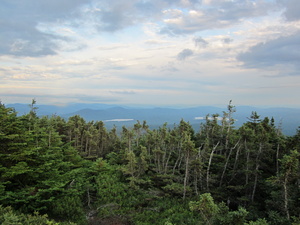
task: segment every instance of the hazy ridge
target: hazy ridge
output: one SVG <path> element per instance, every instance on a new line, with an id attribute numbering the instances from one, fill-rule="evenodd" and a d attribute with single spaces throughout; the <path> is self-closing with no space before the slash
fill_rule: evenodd
<path id="1" fill-rule="evenodd" d="M 158 107 L 154 108 L 142 108 L 103 104 L 71 104 L 63 106 L 47 105 L 37 105 L 38 109 L 37 114 L 41 116 L 44 115 L 58 115 L 66 119 L 75 115 L 79 115 L 88 121 L 103 121 L 108 128 L 115 126 L 120 127 L 124 125 L 127 126 L 132 126 L 137 120 L 142 121 L 146 120 L 150 128 L 156 128 L 166 123 L 170 126 L 178 124 L 181 119 L 188 121 L 197 130 L 203 120 L 195 119 L 198 117 L 204 117 L 209 114 L 211 115 L 218 113 L 221 117 L 226 108 L 227 107 L 222 108 L 209 106 L 202 106 L 190 108 L 182 108 L 184 109 Z M 283 108 L 278 107 L 270 108 L 262 108 L 247 106 L 236 106 L 236 111 L 233 116 L 236 120 L 235 126 L 238 127 L 248 120 L 252 111 L 256 111 L 260 115 L 262 120 L 265 116 L 270 118 L 274 117 L 276 126 L 280 126 L 284 134 L 289 135 L 295 134 L 296 130 L 300 125 L 300 109 L 294 108 Z M 6 106 L 15 108 L 19 115 L 25 114 L 29 112 L 29 108 L 28 104 L 9 104 Z"/>

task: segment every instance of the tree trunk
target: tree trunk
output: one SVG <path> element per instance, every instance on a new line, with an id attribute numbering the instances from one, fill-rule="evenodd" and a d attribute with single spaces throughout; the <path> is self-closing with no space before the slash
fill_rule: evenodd
<path id="1" fill-rule="evenodd" d="M 208 164 L 207 171 L 206 181 L 207 185 L 207 190 L 209 190 L 209 179 L 210 167 L 213 156 L 214 153 L 216 149 L 220 142 L 218 142 L 213 148 L 211 152 Z"/>
<path id="2" fill-rule="evenodd" d="M 224 166 L 223 172 L 220 180 L 220 187 L 222 184 L 223 180 L 227 167 L 230 157 L 232 153 L 232 149 L 233 150 L 236 148 L 240 141 L 240 138 L 237 143 L 236 143 L 234 147 L 230 148 L 230 150 Z"/>
<path id="3" fill-rule="evenodd" d="M 255 173 L 255 177 L 253 189 L 251 197 L 251 200 L 253 203 L 254 199 L 256 190 L 258 177 L 258 172 L 259 166 L 257 163 Z"/>
<path id="4" fill-rule="evenodd" d="M 183 195 L 183 199 L 185 199 L 186 193 L 186 189 L 188 177 L 189 167 L 189 156 L 190 152 L 188 152 L 186 158 L 185 174 L 184 181 L 184 188 Z"/>
<path id="5" fill-rule="evenodd" d="M 251 200 L 253 203 L 254 199 L 257 186 L 258 176 L 259 165 L 260 167 L 259 163 L 260 155 L 262 151 L 262 143 L 260 143 L 259 146 L 259 150 L 258 154 L 256 158 L 256 162 L 255 175 L 255 179 L 252 193 Z"/>
<path id="6" fill-rule="evenodd" d="M 245 140 L 244 144 L 246 152 L 246 172 L 245 185 L 248 185 L 249 179 L 249 167 L 250 155 L 250 151 L 248 150 L 246 140 Z"/>
<path id="7" fill-rule="evenodd" d="M 198 190 L 198 175 L 196 170 L 194 171 L 195 175 L 194 185 L 195 187 L 195 193 L 197 197 L 199 195 Z"/>
<path id="8" fill-rule="evenodd" d="M 288 206 L 288 190 L 287 186 L 288 180 L 288 176 L 286 173 L 284 180 L 283 186 L 284 190 L 284 209 L 286 213 L 287 219 L 290 220 L 290 216 Z"/>
<path id="9" fill-rule="evenodd" d="M 240 144 L 236 152 L 234 165 L 232 170 L 233 172 L 233 173 L 229 182 L 227 183 L 231 183 L 231 181 L 235 178 L 236 174 L 237 173 L 234 173 L 236 170 L 238 160 L 241 147 L 243 146 L 241 145 Z"/>
<path id="10" fill-rule="evenodd" d="M 172 152 L 171 148 L 170 151 L 170 152 L 168 156 L 167 160 L 165 164 L 165 169 L 164 173 L 166 174 L 167 173 L 168 165 Z"/>
<path id="11" fill-rule="evenodd" d="M 181 158 L 181 149 L 178 145 L 178 156 L 174 165 L 173 170 L 173 176 L 175 174 L 175 170 L 177 166 L 178 165 Z"/>
<path id="12" fill-rule="evenodd" d="M 277 144 L 276 159 L 276 173 L 278 177 L 279 174 L 279 149 L 280 151 L 279 143 Z"/>

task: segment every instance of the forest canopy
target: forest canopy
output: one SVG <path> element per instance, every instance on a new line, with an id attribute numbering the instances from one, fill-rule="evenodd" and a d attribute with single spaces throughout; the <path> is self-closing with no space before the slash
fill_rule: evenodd
<path id="1" fill-rule="evenodd" d="M 121 130 L 115 128 L 108 130 L 102 121 L 86 121 L 78 115 L 65 119 L 58 116 L 38 116 L 34 100 L 29 106 L 29 114 L 18 116 L 15 110 L 0 103 L 0 224 L 160 224 L 164 225 L 179 224 L 283 224 L 300 224 L 300 169 L 299 165 L 300 153 L 300 130 L 293 136 L 285 136 L 275 124 L 274 118 L 261 118 L 257 112 L 250 112 L 248 121 L 238 128 L 234 126 L 235 107 L 230 102 L 223 115 L 215 114 L 207 115 L 205 122 L 199 124 L 199 131 L 195 131 L 188 121 L 181 120 L 172 127 L 163 124 L 157 129 L 150 129 L 146 121 L 137 121 L 132 128 L 123 126 Z"/>

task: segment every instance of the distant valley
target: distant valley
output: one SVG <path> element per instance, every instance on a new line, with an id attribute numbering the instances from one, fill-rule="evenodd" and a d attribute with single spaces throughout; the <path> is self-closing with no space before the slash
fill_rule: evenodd
<path id="1" fill-rule="evenodd" d="M 207 106 L 201 106 L 197 107 L 180 109 L 176 108 L 136 108 L 123 106 L 104 104 L 71 104 L 69 105 L 62 106 L 48 105 L 35 105 L 38 107 L 37 114 L 41 116 L 45 115 L 49 116 L 54 115 L 58 115 L 66 119 L 75 115 L 79 115 L 87 121 L 103 121 L 108 129 L 112 128 L 114 126 L 120 128 L 125 125 L 130 127 L 138 121 L 136 120 L 142 121 L 146 120 L 150 128 L 157 128 L 165 123 L 169 126 L 173 126 L 179 123 L 182 118 L 193 126 L 195 130 L 199 129 L 201 123 L 206 122 L 203 120 L 209 113 L 210 115 L 218 113 L 221 117 L 227 106 L 223 108 Z M 284 134 L 289 135 L 293 135 L 296 133 L 296 129 L 300 126 L 300 109 L 294 108 L 262 108 L 246 106 L 236 106 L 236 111 L 233 116 L 236 121 L 235 126 L 238 127 L 247 121 L 250 116 L 252 111 L 256 111 L 260 115 L 262 120 L 265 117 L 274 118 L 276 126 L 280 126 Z M 28 104 L 8 104 L 7 107 L 12 107 L 21 115 L 28 113 L 30 108 L 29 108 Z"/>

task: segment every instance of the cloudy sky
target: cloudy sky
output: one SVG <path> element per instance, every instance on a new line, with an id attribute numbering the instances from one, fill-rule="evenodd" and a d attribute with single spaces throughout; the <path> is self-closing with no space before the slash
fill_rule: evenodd
<path id="1" fill-rule="evenodd" d="M 0 0 L 0 98 L 3 103 L 30 103 L 34 97 L 39 104 L 61 104 L 79 102 L 133 105 L 178 106 L 225 105 L 232 99 L 235 105 L 277 106 L 300 107 L 300 0 L 294 0 L 74 0 Z"/>

